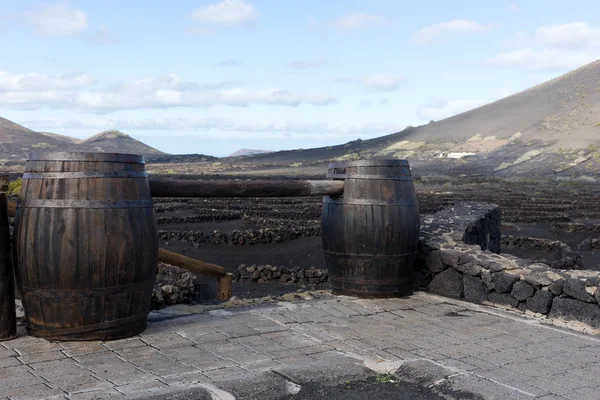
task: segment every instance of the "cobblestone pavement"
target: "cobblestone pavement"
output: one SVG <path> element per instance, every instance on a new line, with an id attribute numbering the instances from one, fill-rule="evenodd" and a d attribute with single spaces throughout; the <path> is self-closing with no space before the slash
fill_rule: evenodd
<path id="1" fill-rule="evenodd" d="M 0 399 L 95 399 L 108 398 L 181 399 L 246 399 L 319 398 L 321 393 L 330 399 L 348 398 L 367 381 L 374 389 L 386 387 L 384 398 L 402 398 L 402 384 L 417 386 L 423 389 L 419 398 L 476 399 L 600 399 L 600 338 L 539 323 L 535 319 L 520 317 L 494 309 L 420 293 L 407 298 L 378 300 L 328 297 L 314 300 L 208 312 L 168 318 L 164 312 L 142 334 L 129 339 L 105 342 L 50 342 L 21 334 L 17 339 L 0 343 Z M 335 387 L 340 397 L 330 392 Z"/>

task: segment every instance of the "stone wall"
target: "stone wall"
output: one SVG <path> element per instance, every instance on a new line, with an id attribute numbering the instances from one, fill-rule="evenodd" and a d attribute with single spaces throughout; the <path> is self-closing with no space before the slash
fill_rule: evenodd
<path id="1" fill-rule="evenodd" d="M 549 317 L 578 321 L 600 329 L 600 271 L 554 269 L 545 264 L 522 259 L 509 255 L 498 255 L 500 247 L 500 210 L 497 205 L 482 203 L 460 203 L 429 216 L 423 216 L 418 266 L 415 272 L 414 286 L 426 289 L 433 293 L 449 297 L 463 299 L 477 303 L 494 304 L 545 315 Z"/>
<path id="2" fill-rule="evenodd" d="M 257 283 L 278 283 L 304 285 L 316 285 L 328 283 L 328 271 L 312 267 L 306 268 L 290 268 L 278 266 L 266 265 L 257 265 L 248 266 L 241 264 L 237 270 L 233 274 L 233 278 L 235 282 L 244 281 L 251 281 Z"/>

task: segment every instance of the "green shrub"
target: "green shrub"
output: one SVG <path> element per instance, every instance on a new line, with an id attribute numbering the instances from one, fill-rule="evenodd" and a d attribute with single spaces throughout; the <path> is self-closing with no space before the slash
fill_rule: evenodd
<path id="1" fill-rule="evenodd" d="M 22 180 L 19 176 L 19 178 L 9 183 L 8 188 L 8 195 L 19 195 L 21 188 L 22 184 Z"/>

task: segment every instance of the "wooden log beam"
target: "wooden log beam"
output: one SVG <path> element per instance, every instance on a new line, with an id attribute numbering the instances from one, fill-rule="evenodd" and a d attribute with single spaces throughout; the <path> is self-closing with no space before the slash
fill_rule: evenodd
<path id="1" fill-rule="evenodd" d="M 188 270 L 197 274 L 220 277 L 225 276 L 226 272 L 224 268 L 220 266 L 191 258 L 165 249 L 159 248 L 159 261 Z"/>
<path id="2" fill-rule="evenodd" d="M 338 196 L 343 194 L 344 181 L 313 181 L 291 180 L 284 181 L 272 180 L 184 180 L 150 179 L 150 189 L 153 197 L 291 197 L 321 195 L 329 195 Z"/>
<path id="3" fill-rule="evenodd" d="M 15 298 L 14 276 L 12 263 L 11 250 L 7 204 L 7 199 L 5 193 L 0 193 L 0 341 L 14 338 L 16 335 L 16 321 Z"/>

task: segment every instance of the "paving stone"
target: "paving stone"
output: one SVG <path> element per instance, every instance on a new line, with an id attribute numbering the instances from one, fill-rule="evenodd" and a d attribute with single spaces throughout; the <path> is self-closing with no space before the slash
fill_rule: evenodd
<path id="1" fill-rule="evenodd" d="M 218 381 L 222 380 L 239 379 L 243 377 L 250 376 L 251 373 L 237 366 L 233 367 L 230 367 L 212 370 L 202 372 L 206 376 L 211 380 Z"/>
<path id="2" fill-rule="evenodd" d="M 19 360 L 24 364 L 30 364 L 56 360 L 67 358 L 67 356 L 61 351 L 56 350 L 54 351 L 39 353 L 27 354 L 19 357 Z"/>
<path id="3" fill-rule="evenodd" d="M 104 346 L 111 350 L 116 350 L 128 348 L 139 347 L 143 347 L 148 345 L 138 338 L 130 338 L 128 339 L 124 339 L 104 342 Z"/>
<path id="4" fill-rule="evenodd" d="M 14 350 L 18 352 L 20 356 L 21 355 L 29 355 L 39 353 L 54 351 L 58 351 L 62 350 L 62 347 L 55 343 L 52 343 L 45 341 L 41 342 L 26 343 L 25 345 L 21 345 L 17 344 L 13 345 Z"/>
<path id="5" fill-rule="evenodd" d="M 240 364 L 239 367 L 247 371 L 252 372 L 260 372 L 272 370 L 280 368 L 283 364 L 274 360 L 261 360 L 263 361 L 252 362 Z"/>
<path id="6" fill-rule="evenodd" d="M 207 343 L 214 342 L 220 342 L 228 339 L 229 338 L 225 335 L 219 332 L 220 333 L 211 333 L 188 336 L 188 339 L 197 344 Z"/>
<path id="7" fill-rule="evenodd" d="M 63 376 L 69 376 L 73 377 L 90 375 L 90 371 L 78 365 L 71 359 L 60 359 L 62 360 L 57 360 L 38 363 L 30 364 L 28 365 L 34 370 L 33 373 L 46 379 L 50 382 Z"/>
<path id="8" fill-rule="evenodd" d="M 79 346 L 66 348 L 63 352 L 65 354 L 69 357 L 73 357 L 75 356 L 88 354 L 102 352 L 106 352 L 110 350 L 101 343 L 81 343 Z"/>
<path id="9" fill-rule="evenodd" d="M 36 400 L 44 398 L 48 398 L 52 396 L 57 396 L 65 394 L 64 392 L 58 389 L 51 389 L 48 385 L 44 384 L 36 384 L 34 385 L 26 386 L 4 390 L 2 392 L 2 396 L 6 396 L 12 400 Z"/>
<path id="10" fill-rule="evenodd" d="M 0 368 L 7 367 L 22 365 L 20 358 L 14 357 L 8 357 L 6 358 L 0 359 Z"/>
<path id="11" fill-rule="evenodd" d="M 142 337 L 142 340 L 151 346 L 160 349 L 164 349 L 185 346 L 193 345 L 195 341 L 190 340 L 175 332 L 168 332 L 170 333 L 158 334 L 150 335 Z"/>
<path id="12" fill-rule="evenodd" d="M 112 388 L 114 385 L 104 380 L 101 380 L 91 375 L 81 376 L 68 376 L 63 376 L 54 379 L 48 383 L 49 386 L 56 389 L 60 389 L 70 394 L 97 390 L 108 389 Z"/>
<path id="13" fill-rule="evenodd" d="M 114 389 L 109 389 L 105 390 L 101 390 L 85 392 L 69 395 L 69 400 L 100 400 L 118 398 L 126 398 L 123 394 Z"/>
<path id="14" fill-rule="evenodd" d="M 143 382 L 135 383 L 125 385 L 121 385 L 115 388 L 118 391 L 124 394 L 138 394 L 138 396 L 140 392 L 146 392 L 158 389 L 166 388 L 167 386 L 166 384 L 158 380 L 151 380 Z"/>
<path id="15" fill-rule="evenodd" d="M 0 381 L 4 389 L 10 389 L 24 386 L 33 385 L 44 382 L 43 379 L 33 374 L 34 371 L 28 366 L 24 365 L 19 365 L 4 368 L 0 368 Z"/>

